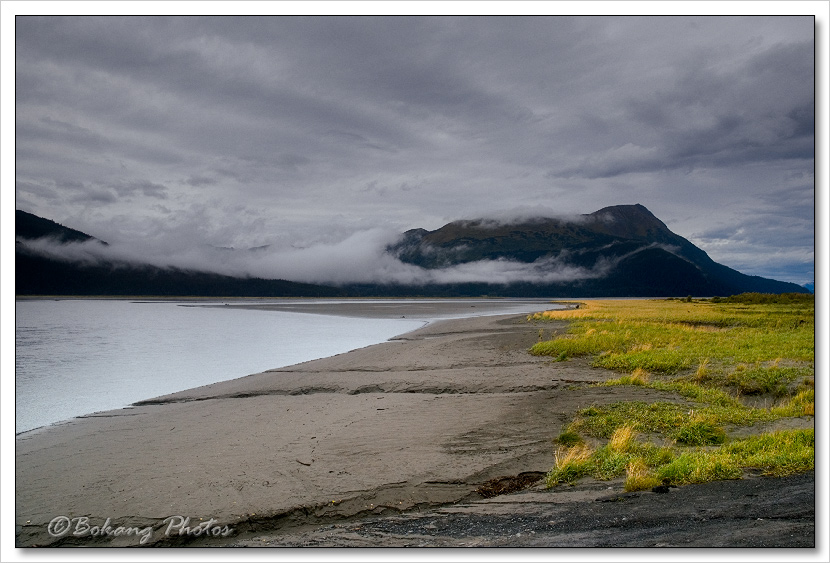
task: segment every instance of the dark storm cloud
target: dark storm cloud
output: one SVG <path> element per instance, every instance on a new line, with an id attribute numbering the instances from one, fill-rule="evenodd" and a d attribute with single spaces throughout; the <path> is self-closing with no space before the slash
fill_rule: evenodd
<path id="1" fill-rule="evenodd" d="M 809 17 L 519 17 L 515 18 L 339 17 L 43 17 L 16 18 L 16 178 L 18 207 L 114 241 L 142 240 L 144 251 L 186 256 L 185 244 L 248 247 L 270 244 L 282 249 L 330 247 L 365 232 L 393 233 L 416 227 L 436 228 L 452 220 L 504 214 L 505 209 L 544 209 L 551 215 L 589 213 L 607 205 L 641 202 L 681 235 L 693 236 L 715 254 L 725 246 L 709 233 L 731 223 L 762 239 L 770 218 L 788 217 L 799 253 L 808 234 L 809 203 L 775 195 L 813 184 L 795 179 L 813 168 L 813 20 Z M 739 237 L 751 251 L 739 256 L 748 273 L 764 274 L 768 261 L 752 240 Z"/>
<path id="2" fill-rule="evenodd" d="M 588 156 L 580 165 L 562 170 L 561 176 L 583 176 L 591 179 L 610 177 L 628 173 L 703 167 L 726 167 L 791 159 L 811 159 L 813 155 L 813 46 L 811 41 L 791 45 L 775 46 L 749 60 L 743 68 L 719 70 L 701 62 L 689 69 L 677 69 L 679 74 L 666 84 L 653 84 L 654 91 L 633 99 L 621 100 L 623 112 L 617 123 L 603 126 L 618 131 L 628 131 L 628 142 Z"/>

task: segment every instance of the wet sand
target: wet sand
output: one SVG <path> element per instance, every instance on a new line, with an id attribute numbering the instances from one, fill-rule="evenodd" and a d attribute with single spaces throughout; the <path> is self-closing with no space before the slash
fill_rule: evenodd
<path id="1" fill-rule="evenodd" d="M 140 545 L 140 530 L 147 530 L 144 545 L 303 545 L 303 539 L 289 540 L 298 530 L 382 514 L 411 514 L 457 503 L 482 502 L 476 489 L 490 479 L 532 471 L 547 472 L 554 463 L 552 440 L 580 407 L 624 400 L 679 400 L 676 396 L 647 389 L 586 386 L 613 374 L 589 367 L 583 360 L 556 363 L 526 353 L 534 342 L 566 329 L 565 323 L 532 324 L 522 315 L 498 315 L 437 322 L 391 341 L 343 354 L 152 399 L 121 410 L 100 413 L 16 436 L 16 545 Z M 189 517 L 188 530 L 174 526 Z M 384 538 L 376 538 L 374 545 L 386 545 Z"/>
<path id="2" fill-rule="evenodd" d="M 227 302 L 223 306 L 235 308 L 292 312 L 365 318 L 398 318 L 427 319 L 447 318 L 478 315 L 509 314 L 531 310 L 540 311 L 552 306 L 548 299 L 490 298 L 404 299 L 388 298 L 372 298 L 368 299 L 288 299 L 267 303 L 245 302 L 244 299 Z M 195 303 L 193 306 L 204 306 Z"/>

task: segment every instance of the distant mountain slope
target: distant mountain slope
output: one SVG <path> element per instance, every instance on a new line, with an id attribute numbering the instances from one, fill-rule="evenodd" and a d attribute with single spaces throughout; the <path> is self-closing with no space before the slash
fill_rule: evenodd
<path id="1" fill-rule="evenodd" d="M 342 289 L 280 280 L 270 280 L 255 278 L 241 278 L 174 268 L 159 268 L 151 265 L 116 262 L 89 264 L 51 258 L 34 251 L 26 242 L 46 238 L 62 243 L 95 241 L 104 245 L 108 244 L 80 231 L 68 228 L 49 220 L 18 210 L 16 214 L 16 295 L 54 295 L 165 296 L 262 297 L 334 297 L 346 295 Z"/>
<path id="2" fill-rule="evenodd" d="M 80 265 L 75 263 L 58 261 L 18 251 L 16 255 L 16 295 L 128 296 L 190 296 L 213 297 L 337 297 L 346 295 L 342 289 L 280 280 L 269 280 L 257 278 L 239 278 L 203 272 L 196 272 L 172 268 L 164 269 L 151 266 L 135 266 L 123 264 L 101 265 Z"/>
<path id="3" fill-rule="evenodd" d="M 60 242 L 83 242 L 97 239 L 80 231 L 65 227 L 51 220 L 39 217 L 21 210 L 16 210 L 15 215 L 15 226 L 16 238 L 33 239 L 48 237 Z M 106 245 L 106 242 L 99 241 Z"/>
<path id="4" fill-rule="evenodd" d="M 31 239 L 47 239 L 64 243 L 101 241 L 83 233 L 19 210 L 16 214 L 16 294 L 21 295 L 109 295 L 319 297 L 364 296 L 478 296 L 553 297 L 724 296 L 747 292 L 772 293 L 806 293 L 804 286 L 746 275 L 713 261 L 705 252 L 671 230 L 642 205 L 610 206 L 595 212 L 570 219 L 539 218 L 513 223 L 482 220 L 452 222 L 434 231 L 413 228 L 386 250 L 401 261 L 438 273 L 471 264 L 528 265 L 513 283 L 495 283 L 485 275 L 473 276 L 476 281 L 460 283 L 424 283 L 417 285 L 366 283 L 333 287 L 280 280 L 232 277 L 212 273 L 111 261 L 86 264 L 38 252 Z"/>
<path id="5" fill-rule="evenodd" d="M 623 296 L 729 295 L 748 291 L 767 293 L 806 292 L 804 288 L 795 284 L 746 275 L 715 262 L 702 250 L 673 232 L 641 204 L 607 207 L 593 213 L 570 219 L 540 218 L 514 223 L 504 223 L 482 220 L 452 222 L 434 231 L 415 229 L 406 232 L 399 242 L 388 249 L 402 261 L 430 269 L 445 268 L 483 260 L 508 260 L 526 263 L 548 260 L 560 267 L 582 268 L 585 274 L 581 279 L 547 284 L 514 284 L 506 291 L 513 295 Z"/>
<path id="6" fill-rule="evenodd" d="M 620 256 L 641 248 L 646 244 L 675 245 L 684 257 L 699 260 L 708 258 L 703 251 L 672 232 L 643 206 L 639 205 L 607 207 L 591 214 L 572 219 L 543 218 L 505 224 L 482 220 L 452 222 L 432 232 L 419 229 L 408 231 L 403 240 L 390 250 L 406 262 L 429 268 L 445 267 L 461 263 L 489 259 L 507 258 L 523 262 L 532 262 L 540 258 L 567 253 L 568 262 L 581 265 L 593 265 L 598 257 Z"/>

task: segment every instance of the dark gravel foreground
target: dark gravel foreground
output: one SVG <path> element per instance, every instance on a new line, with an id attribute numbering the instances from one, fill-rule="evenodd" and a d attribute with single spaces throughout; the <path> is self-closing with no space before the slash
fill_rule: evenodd
<path id="1" fill-rule="evenodd" d="M 811 473 L 782 478 L 755 477 L 674 488 L 663 494 L 652 492 L 620 493 L 621 485 L 595 482 L 548 491 L 541 487 L 496 498 L 393 516 L 379 516 L 337 524 L 284 532 L 274 536 L 264 534 L 235 541 L 235 546 L 332 547 L 557 547 L 563 548 L 624 547 L 813 548 L 817 545 L 815 522 L 815 473 Z M 797 554 L 788 549 L 787 558 Z M 803 556 L 816 552 L 805 550 Z"/>

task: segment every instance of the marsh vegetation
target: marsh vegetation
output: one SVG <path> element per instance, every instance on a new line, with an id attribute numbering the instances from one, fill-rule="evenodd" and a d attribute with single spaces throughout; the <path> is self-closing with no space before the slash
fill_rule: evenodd
<path id="1" fill-rule="evenodd" d="M 744 470 L 758 470 L 767 475 L 787 475 L 814 469 L 814 431 L 813 427 L 751 432 L 749 436 L 730 438 L 732 431 L 787 419 L 814 417 L 814 296 L 745 294 L 722 299 L 599 300 L 580 303 L 578 308 L 532 314 L 529 321 L 571 320 L 568 334 L 535 343 L 530 352 L 563 361 L 579 356 L 590 357 L 592 366 L 612 370 L 617 375 L 597 385 L 623 385 L 640 386 L 673 393 L 677 400 L 653 402 L 621 402 L 583 407 L 556 440 L 555 465 L 547 475 L 548 486 L 572 482 L 587 475 L 601 480 L 626 476 L 626 491 L 742 477 Z"/>

